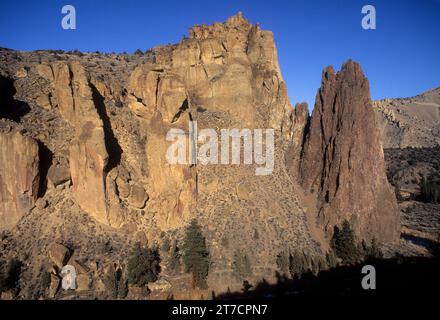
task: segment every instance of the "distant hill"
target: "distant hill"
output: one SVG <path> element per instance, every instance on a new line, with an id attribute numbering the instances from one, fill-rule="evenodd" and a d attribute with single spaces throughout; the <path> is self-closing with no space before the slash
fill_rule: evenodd
<path id="1" fill-rule="evenodd" d="M 374 101 L 373 105 L 375 109 L 376 117 L 382 130 L 384 148 L 426 147 L 435 147 L 440 145 L 440 86 L 414 97 L 408 98 L 385 99 Z"/>

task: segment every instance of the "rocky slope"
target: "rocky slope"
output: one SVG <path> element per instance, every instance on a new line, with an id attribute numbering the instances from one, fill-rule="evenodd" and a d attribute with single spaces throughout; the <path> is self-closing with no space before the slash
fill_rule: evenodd
<path id="1" fill-rule="evenodd" d="M 22 297 L 38 297 L 44 294 L 37 290 L 40 272 L 54 266 L 47 258 L 54 243 L 62 243 L 87 270 L 82 272 L 90 280 L 85 287 L 99 297 L 104 288 L 102 277 L 109 270 L 126 269 L 127 256 L 135 241 L 155 247 L 174 240 L 181 245 L 185 226 L 194 218 L 201 226 L 210 251 L 209 288 L 218 292 L 241 287 L 243 277 L 234 272 L 237 257 L 246 257 L 252 267 L 248 280 L 275 279 L 280 253 L 303 252 L 315 262 L 324 260 L 328 250 L 332 227 L 347 219 L 352 222 L 359 237 L 369 240 L 373 237 L 388 243 L 396 241 L 399 231 L 396 204 L 385 177 L 382 147 L 370 103 L 368 83 L 357 64 L 349 61 L 338 74 L 326 68 L 311 121 L 305 103 L 292 108 L 278 62 L 273 34 L 250 23 L 239 13 L 223 23 L 193 27 L 179 44 L 154 48 L 142 55 L 51 52 L 47 51 L 19 52 L 4 49 L 0 50 L 0 153 L 2 160 L 0 164 L 2 255 L 27 261 L 20 284 Z M 170 142 L 166 138 L 171 129 L 180 129 L 187 149 L 198 143 L 190 132 L 189 120 L 197 120 L 197 130 L 211 129 L 219 135 L 223 129 L 274 129 L 274 167 L 270 175 L 255 175 L 262 163 L 224 165 L 199 163 L 171 164 L 165 159 Z M 174 296 L 189 289 L 178 285 L 186 277 L 167 270 L 168 251 L 163 252 L 162 279 L 170 281 Z M 55 271 L 52 277 L 53 288 L 58 285 Z M 270 139 L 258 146 L 267 150 Z"/>
<path id="2" fill-rule="evenodd" d="M 423 147 L 428 148 L 437 147 L 440 143 L 440 88 L 436 88 L 411 98 L 385 99 L 374 102 L 375 113 L 381 128 L 385 148 Z"/>

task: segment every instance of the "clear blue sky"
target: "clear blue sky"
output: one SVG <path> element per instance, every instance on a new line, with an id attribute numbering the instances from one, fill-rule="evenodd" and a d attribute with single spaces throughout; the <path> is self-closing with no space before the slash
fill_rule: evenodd
<path id="1" fill-rule="evenodd" d="M 46 0 L 34 1 L 2 0 L 0 6 L 0 46 L 21 50 L 54 49 L 112 52 L 132 52 L 139 48 L 145 50 L 156 45 L 178 42 L 193 24 L 220 22 L 240 10 L 253 23 L 259 22 L 262 28 L 274 31 L 282 71 L 287 83 L 292 102 L 305 101 L 313 105 L 317 89 L 320 83 L 322 69 L 329 64 L 338 69 L 344 61 L 350 58 L 360 62 L 370 82 L 372 98 L 411 96 L 440 85 L 440 0 L 407 1 L 403 0 L 361 1 L 354 0 L 338 1 L 247 0 L 239 1 L 205 0 L 201 1 L 183 0 L 174 1 L 160 0 L 151 1 L 143 0 L 106 1 L 98 0 Z M 366 31 L 361 28 L 361 7 L 366 4 L 373 4 L 377 11 L 377 29 Z M 61 26 L 61 7 L 66 4 L 75 5 L 77 13 L 77 30 L 63 30 Z"/>

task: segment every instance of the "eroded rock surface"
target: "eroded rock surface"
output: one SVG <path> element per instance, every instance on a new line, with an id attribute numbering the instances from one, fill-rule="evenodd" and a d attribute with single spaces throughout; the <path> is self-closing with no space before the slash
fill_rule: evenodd
<path id="1" fill-rule="evenodd" d="M 32 138 L 24 136 L 18 132 L 13 133 L 0 133 L 0 230 L 8 230 L 14 227 L 20 219 L 30 211 L 34 205 L 38 195 L 39 185 L 39 150 L 37 142 Z"/>
<path id="2" fill-rule="evenodd" d="M 334 226 L 339 225 L 346 219 L 351 223 L 359 236 L 366 239 L 375 238 L 382 241 L 398 240 L 400 225 L 396 200 L 385 174 L 384 157 L 380 135 L 380 131 L 376 122 L 369 91 L 369 84 L 359 65 L 351 60 L 342 66 L 341 72 L 336 73 L 331 66 L 323 71 L 321 87 L 318 91 L 308 134 L 305 142 L 300 171 L 300 180 L 305 189 L 310 190 L 316 194 L 320 202 L 320 222 L 331 234 Z"/>

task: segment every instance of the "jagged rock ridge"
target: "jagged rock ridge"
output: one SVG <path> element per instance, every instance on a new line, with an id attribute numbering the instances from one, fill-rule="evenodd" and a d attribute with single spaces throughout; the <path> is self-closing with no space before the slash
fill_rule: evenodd
<path id="1" fill-rule="evenodd" d="M 34 253 L 48 250 L 48 244 L 53 241 L 71 244 L 101 264 L 114 266 L 114 261 L 126 257 L 127 247 L 132 241 L 157 245 L 168 239 L 181 241 L 185 226 L 192 219 L 197 219 L 207 239 L 211 256 L 209 286 L 220 290 L 242 284 L 232 270 L 236 255 L 247 256 L 252 265 L 252 279 L 271 278 L 277 269 L 277 254 L 298 250 L 322 259 L 328 248 L 328 240 L 311 232 L 316 223 L 312 205 L 303 201 L 299 180 L 308 191 L 319 179 L 324 187 L 315 193 L 320 206 L 327 191 L 335 190 L 336 182 L 361 183 L 352 190 L 368 189 L 366 194 L 347 193 L 356 210 L 342 201 L 346 193 L 335 192 L 329 205 L 320 211 L 325 226 L 340 223 L 342 218 L 358 217 L 352 221 L 363 238 L 367 230 L 378 233 L 380 240 L 396 239 L 397 225 L 393 215 L 376 213 L 369 207 L 384 199 L 386 208 L 393 209 L 393 201 L 385 186 L 376 189 L 385 192 L 383 196 L 374 194 L 374 188 L 383 183 L 383 157 L 375 126 L 369 122 L 371 114 L 364 110 L 369 97 L 366 81 L 356 65 L 349 62 L 340 76 L 328 71 L 321 92 L 326 100 L 319 101 L 310 122 L 306 103 L 293 109 L 288 98 L 286 85 L 280 71 L 273 34 L 250 23 L 239 13 L 224 23 L 193 27 L 188 38 L 175 45 L 154 48 L 142 56 L 1 51 L 1 76 L 17 90 L 7 90 L 7 101 L 17 101 L 6 108 L 15 116 L 0 118 L 0 133 L 15 132 L 41 145 L 39 159 L 46 169 L 38 171 L 44 186 L 38 192 L 44 204 L 21 212 L 7 227 L 12 233 L 29 234 L 36 226 L 39 242 L 11 237 L 18 252 L 32 247 Z M 169 143 L 165 137 L 171 128 L 183 129 L 188 139 L 188 120 L 196 120 L 199 129 L 212 128 L 218 132 L 224 128 L 271 128 L 275 130 L 275 166 L 271 176 L 255 176 L 256 165 L 170 165 L 165 157 Z M 346 150 L 344 136 L 332 128 L 333 121 L 345 128 L 355 125 L 359 132 L 350 142 L 367 142 L 356 156 Z M 119 257 L 114 250 L 106 255 L 96 252 L 97 239 L 122 249 Z M 338 170 L 328 164 L 355 160 L 357 170 Z M 321 145 L 330 142 L 333 149 L 341 151 L 339 156 L 333 158 Z M 338 112 L 329 112 L 329 106 L 342 94 L 349 98 L 335 104 Z M 365 161 L 375 174 L 370 177 L 360 165 Z M 329 126 L 323 133 L 316 129 L 323 119 Z M 17 115 L 11 107 L 23 102 L 23 107 Z M 368 119 L 367 126 L 360 126 L 357 117 Z M 361 137 L 366 131 L 373 137 L 364 141 Z M 36 198 L 32 192 L 30 208 Z M 8 205 L 18 199 L 7 198 Z M 383 229 L 373 229 L 382 222 Z M 371 167 L 373 159 L 380 165 Z M 32 155 L 24 161 L 34 161 Z M 49 214 L 57 219 L 45 219 Z"/>
<path id="2" fill-rule="evenodd" d="M 341 224 L 346 219 L 351 223 L 359 236 L 366 239 L 375 238 L 382 241 L 398 240 L 400 227 L 396 200 L 385 175 L 384 156 L 378 126 L 376 122 L 369 91 L 369 84 L 359 65 L 351 60 L 342 66 L 341 72 L 336 73 L 331 66 L 323 71 L 321 87 L 318 92 L 304 148 L 300 166 L 300 181 L 304 188 L 316 193 L 320 206 L 320 223 L 331 234 L 333 227 Z"/>

